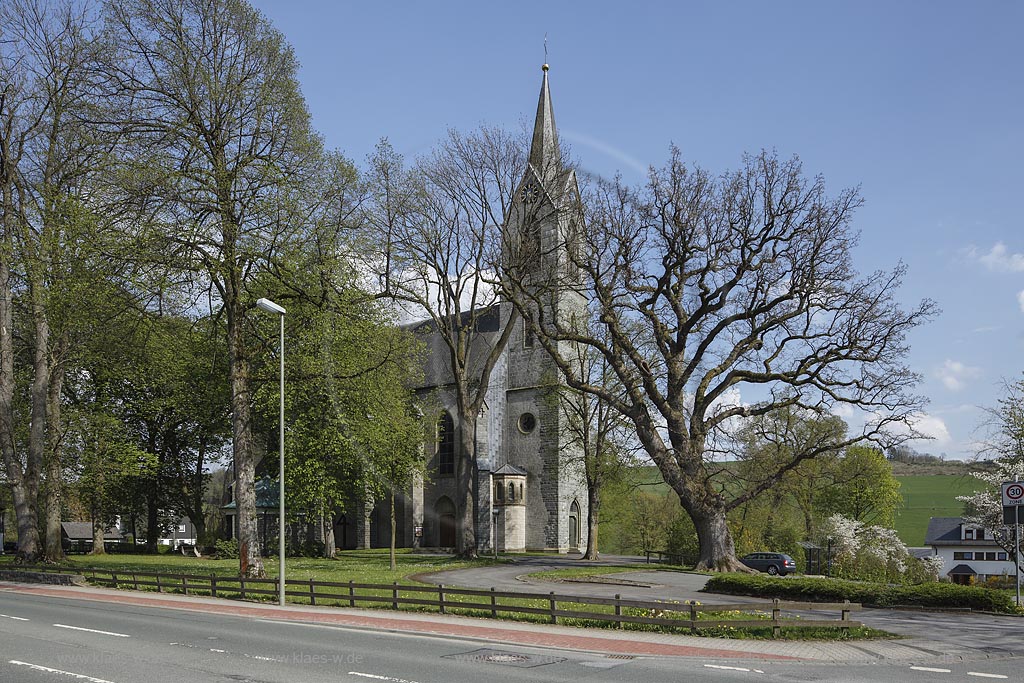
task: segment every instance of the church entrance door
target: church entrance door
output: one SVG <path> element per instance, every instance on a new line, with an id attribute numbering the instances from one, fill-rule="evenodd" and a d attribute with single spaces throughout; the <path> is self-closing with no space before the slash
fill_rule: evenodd
<path id="1" fill-rule="evenodd" d="M 454 547 L 456 544 L 456 527 L 455 516 L 451 514 L 444 514 L 440 516 L 440 531 L 439 546 L 444 547 Z"/>
<path id="2" fill-rule="evenodd" d="M 580 546 L 580 508 L 577 501 L 574 500 L 570 508 L 569 519 L 569 547 L 572 549 L 578 549 Z"/>

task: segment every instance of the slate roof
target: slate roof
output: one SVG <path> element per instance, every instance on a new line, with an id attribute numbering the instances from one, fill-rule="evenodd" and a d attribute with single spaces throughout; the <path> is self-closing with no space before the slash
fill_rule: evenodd
<path id="1" fill-rule="evenodd" d="M 528 476 L 528 472 L 525 470 L 514 465 L 507 463 L 501 467 L 492 474 L 501 476 L 505 475 Z"/>
<path id="2" fill-rule="evenodd" d="M 946 575 L 961 575 L 976 576 L 977 572 L 969 566 L 965 564 L 959 564 L 949 571 Z"/>
<path id="3" fill-rule="evenodd" d="M 930 545 L 956 545 L 962 544 L 960 528 L 962 521 L 962 517 L 931 517 L 927 529 L 925 539 L 925 544 Z"/>
<path id="4" fill-rule="evenodd" d="M 917 559 L 923 559 L 934 555 L 934 550 L 930 547 L 909 547 L 908 550 L 911 556 Z"/>
<path id="5" fill-rule="evenodd" d="M 61 522 L 63 537 L 72 540 L 82 540 L 93 541 L 93 535 L 92 524 L 88 522 Z M 121 534 L 114 528 L 110 528 L 104 533 L 104 540 L 121 540 Z"/>
<path id="6" fill-rule="evenodd" d="M 998 544 L 991 538 L 991 532 L 986 530 L 986 539 L 974 540 L 961 538 L 961 525 L 964 520 L 960 517 L 932 517 L 929 521 L 925 539 L 925 544 L 933 546 L 994 546 Z"/>

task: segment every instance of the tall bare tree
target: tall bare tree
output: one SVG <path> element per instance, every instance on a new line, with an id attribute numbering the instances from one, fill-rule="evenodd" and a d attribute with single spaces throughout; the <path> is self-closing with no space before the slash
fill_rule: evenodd
<path id="1" fill-rule="evenodd" d="M 297 80 L 297 61 L 280 33 L 243 0 L 126 0 L 108 3 L 106 10 L 109 37 L 116 47 L 106 68 L 123 104 L 125 117 L 117 123 L 130 131 L 134 146 L 128 154 L 139 203 L 157 227 L 157 243 L 173 269 L 192 274 L 193 284 L 210 287 L 209 299 L 225 321 L 230 369 L 234 467 L 239 518 L 240 570 L 246 576 L 264 575 L 258 542 L 254 484 L 256 460 L 251 419 L 250 347 L 246 344 L 246 320 L 261 292 L 250 293 L 249 286 L 283 247 L 300 236 L 301 218 L 296 212 L 303 178 L 320 151 Z"/>
<path id="2" fill-rule="evenodd" d="M 798 463 L 817 454 L 811 449 L 782 462 L 758 484 L 738 496 L 729 496 L 711 467 L 736 421 L 790 407 L 825 413 L 843 403 L 866 413 L 865 428 L 838 447 L 866 439 L 882 439 L 896 424 L 911 425 L 924 400 L 912 393 L 918 378 L 904 366 L 906 332 L 926 321 L 936 309 L 928 300 L 905 312 L 895 298 L 905 268 L 862 276 L 853 268 L 851 250 L 857 239 L 849 224 L 862 199 L 854 189 L 829 198 L 821 178 L 806 179 L 798 159 L 781 160 L 769 152 L 745 158 L 740 170 L 716 178 L 683 162 L 675 149 L 666 167 L 652 170 L 646 184 L 633 190 L 617 182 L 598 184 L 583 203 L 586 219 L 568 247 L 569 263 L 551 262 L 544 277 L 526 280 L 510 268 L 505 280 L 507 294 L 530 321 L 571 387 L 598 396 L 632 422 L 638 439 L 694 522 L 700 544 L 699 568 L 740 571 L 725 513 L 774 485 Z M 567 347 L 588 345 L 604 359 L 624 390 L 615 393 L 578 375 Z M 591 312 L 575 316 L 550 316 L 559 288 L 580 287 L 590 295 Z M 601 322 L 600 334 L 591 333 L 583 319 L 592 314 Z"/>
<path id="3" fill-rule="evenodd" d="M 483 128 L 469 135 L 451 132 L 432 155 L 419 161 L 410 172 L 387 142 L 381 143 L 371 161 L 370 175 L 372 203 L 368 224 L 377 236 L 384 294 L 405 305 L 411 316 L 429 320 L 431 333 L 439 340 L 439 359 L 451 379 L 455 410 L 456 451 L 455 470 L 457 489 L 456 550 L 463 558 L 477 555 L 475 499 L 478 495 L 477 424 L 495 367 L 510 338 L 516 314 L 510 307 L 501 307 L 495 284 L 495 264 L 501 245 L 502 227 L 509 212 L 512 195 L 524 169 L 525 155 L 519 140 L 500 130 Z"/>

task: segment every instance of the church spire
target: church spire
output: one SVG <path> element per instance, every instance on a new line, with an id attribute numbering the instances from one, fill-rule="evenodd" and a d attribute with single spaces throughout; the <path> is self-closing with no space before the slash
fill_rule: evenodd
<path id="1" fill-rule="evenodd" d="M 554 176 L 560 168 L 561 160 L 548 81 L 548 73 L 549 67 L 546 63 L 542 65 L 543 77 L 529 158 L 529 162 L 533 167 L 540 178 L 547 184 Z"/>

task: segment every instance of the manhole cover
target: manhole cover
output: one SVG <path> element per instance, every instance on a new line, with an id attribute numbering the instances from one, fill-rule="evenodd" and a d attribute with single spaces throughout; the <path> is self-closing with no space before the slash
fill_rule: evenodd
<path id="1" fill-rule="evenodd" d="M 484 648 L 468 652 L 450 655 L 443 655 L 442 658 L 474 662 L 498 664 L 523 668 L 531 668 L 565 661 L 565 658 L 542 655 L 535 655 Z"/>

